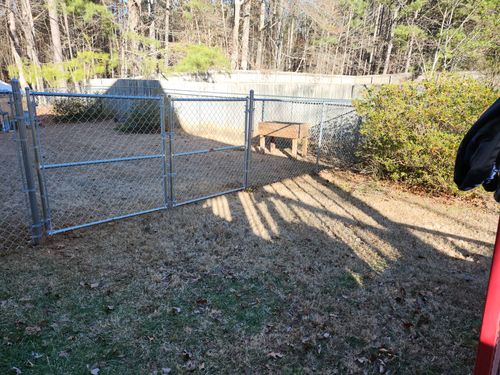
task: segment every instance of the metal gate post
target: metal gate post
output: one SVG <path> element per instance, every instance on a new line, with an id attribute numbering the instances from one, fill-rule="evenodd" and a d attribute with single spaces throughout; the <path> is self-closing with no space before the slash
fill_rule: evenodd
<path id="1" fill-rule="evenodd" d="M 247 95 L 245 103 L 245 109 L 244 114 L 245 112 L 244 137 L 244 152 L 243 173 L 243 188 L 247 188 L 248 172 L 248 166 L 247 161 L 248 155 L 247 151 L 248 147 L 248 139 L 249 135 L 248 130 L 249 108 L 249 98 Z"/>
<path id="2" fill-rule="evenodd" d="M 41 163 L 42 163 L 40 140 L 38 130 L 38 124 L 36 118 L 36 111 L 34 99 L 31 95 L 29 87 L 25 91 L 31 129 L 34 157 L 40 194 L 42 203 L 42 210 L 43 222 L 46 233 L 51 230 L 50 212 L 48 200 L 48 196 Z"/>
<path id="3" fill-rule="evenodd" d="M 20 85 L 18 79 L 13 79 L 11 83 L 15 112 L 14 116 L 16 125 L 16 131 L 18 138 L 21 151 L 22 162 L 24 171 L 29 204 L 31 213 L 32 225 L 32 235 L 34 244 L 39 244 L 42 236 L 42 232 L 39 209 L 38 207 L 36 195 L 35 184 L 33 176 L 32 166 L 27 143 L 26 130 L 26 126 L 24 120 L 24 115 L 22 103 L 22 97 Z"/>
<path id="4" fill-rule="evenodd" d="M 247 123 L 247 127 L 246 125 L 247 130 L 245 150 L 245 171 L 244 184 L 244 188 L 248 188 L 249 185 L 248 178 L 250 168 L 251 148 L 253 131 L 254 115 L 255 106 L 254 103 L 254 90 L 250 90 L 249 96 L 247 102 L 247 117 L 246 115 Z"/>
<path id="5" fill-rule="evenodd" d="M 175 205 L 174 184 L 174 127 L 173 104 L 172 99 L 169 94 L 167 98 L 168 122 L 168 130 L 169 128 L 168 136 L 169 140 L 168 145 L 169 160 L 168 165 L 169 170 L 168 174 L 169 192 L 169 206 L 172 207 Z"/>
<path id="6" fill-rule="evenodd" d="M 319 167 L 319 165 L 321 150 L 322 145 L 323 131 L 325 115 L 325 102 L 323 102 L 322 105 L 321 115 L 320 126 L 319 136 L 317 150 L 316 162 L 316 166 Z"/>
<path id="7" fill-rule="evenodd" d="M 168 193 L 169 184 L 168 180 L 167 155 L 166 134 L 165 121 L 165 114 L 164 95 L 161 95 L 160 104 L 159 102 L 160 118 L 161 142 L 161 147 L 163 156 L 162 161 L 163 172 L 162 181 L 164 196 L 164 207 L 170 207 Z"/>

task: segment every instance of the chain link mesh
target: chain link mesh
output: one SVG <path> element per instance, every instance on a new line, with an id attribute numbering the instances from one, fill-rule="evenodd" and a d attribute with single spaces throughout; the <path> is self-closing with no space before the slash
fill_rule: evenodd
<path id="1" fill-rule="evenodd" d="M 0 133 L 0 174 L 2 182 L 0 185 L 0 253 L 10 250 L 16 250 L 30 244 L 31 237 L 29 217 L 27 213 L 27 205 L 25 193 L 26 187 L 21 167 L 18 135 L 15 131 L 15 127 L 12 106 L 12 96 L 9 94 L 0 94 L 0 102 L 2 122 Z"/>
<path id="2" fill-rule="evenodd" d="M 33 131 L 28 131 L 29 136 L 35 135 L 35 142 L 28 140 L 34 154 L 33 166 L 38 166 L 37 197 L 42 206 L 47 230 L 49 234 L 192 202 L 251 186 L 257 186 L 316 171 L 326 166 L 348 167 L 355 162 L 354 152 L 358 138 L 359 119 L 350 104 L 342 102 L 272 97 L 258 98 L 253 101 L 253 116 L 250 110 L 251 98 L 242 96 L 195 94 L 179 91 L 166 93 L 161 87 L 139 88 L 123 86 L 105 90 L 82 90 L 88 93 L 72 94 L 41 92 L 31 94 L 35 117 Z M 22 190 L 23 183 L 19 167 L 15 133 L 1 133 L 2 157 L 0 168 L 8 183 L 1 186 L 2 199 L 0 236 L 3 248 L 12 248 L 29 243 L 29 218 Z M 280 131 L 262 132 L 270 124 Z M 283 133 L 282 128 L 292 131 Z"/>
<path id="3" fill-rule="evenodd" d="M 164 179 L 161 122 L 162 115 L 158 99 L 150 98 L 122 98 L 106 96 L 46 96 L 34 94 L 36 108 L 37 129 L 40 141 L 42 174 L 46 185 L 51 227 L 53 231 L 95 221 L 104 220 L 137 212 L 165 206 L 164 190 L 162 186 Z"/>
<path id="4" fill-rule="evenodd" d="M 211 195 L 236 189 L 242 188 L 244 183 L 246 128 L 246 99 L 238 99 L 230 100 L 214 99 L 204 100 L 198 99 L 174 98 L 172 102 L 175 127 L 173 131 L 174 157 L 174 172 L 175 203 L 179 204 Z"/>
<path id="5" fill-rule="evenodd" d="M 272 98 L 260 98 L 255 101 L 254 123 L 251 164 L 251 185 L 261 185 L 308 173 L 316 172 L 320 167 L 347 167 L 356 162 L 354 152 L 358 139 L 359 118 L 350 104 L 339 103 L 326 101 L 282 99 Z M 296 153 L 293 149 L 293 142 L 297 142 Z M 261 140 L 262 134 L 270 134 Z M 297 127 L 303 130 L 296 134 Z M 263 133 L 260 128 L 266 128 Z M 289 129 L 292 134 L 286 134 Z"/>

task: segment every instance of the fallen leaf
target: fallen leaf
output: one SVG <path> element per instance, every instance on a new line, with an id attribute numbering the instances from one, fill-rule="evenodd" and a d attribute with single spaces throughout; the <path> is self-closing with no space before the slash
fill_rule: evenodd
<path id="1" fill-rule="evenodd" d="M 278 359 L 283 357 L 284 355 L 282 353 L 276 352 L 269 352 L 267 356 L 272 358 L 274 359 Z"/>
<path id="2" fill-rule="evenodd" d="M 32 354 L 33 358 L 38 359 L 44 356 L 43 355 L 42 353 L 35 352 L 30 353 Z"/>
<path id="3" fill-rule="evenodd" d="M 58 356 L 62 358 L 67 358 L 69 357 L 69 353 L 65 351 L 62 351 L 58 353 Z"/>
<path id="4" fill-rule="evenodd" d="M 171 373 L 172 369 L 171 371 L 171 368 L 165 367 L 167 368 L 162 368 L 162 374 L 167 374 Z"/>
<path id="5" fill-rule="evenodd" d="M 205 368 L 205 363 L 203 363 L 205 362 L 201 363 L 198 367 L 199 370 L 204 370 Z"/>
<path id="6" fill-rule="evenodd" d="M 90 370 L 90 373 L 93 375 L 98 375 L 100 371 L 100 369 L 98 368 L 94 368 Z"/>
<path id="7" fill-rule="evenodd" d="M 27 326 L 25 329 L 25 334 L 30 335 L 34 335 L 41 331 L 41 328 L 37 326 Z"/>
<path id="8" fill-rule="evenodd" d="M 329 332 L 325 332 L 321 334 L 316 335 L 318 336 L 316 337 L 321 340 L 324 340 L 329 338 L 330 337 L 330 333 Z"/>
<path id="9" fill-rule="evenodd" d="M 177 307 L 173 307 L 172 309 L 172 313 L 177 314 L 179 314 L 181 312 L 181 308 Z"/>
<path id="10" fill-rule="evenodd" d="M 95 282 L 97 283 L 91 283 L 90 286 L 91 289 L 97 288 L 99 286 L 99 282 Z"/>
<path id="11" fill-rule="evenodd" d="M 22 372 L 19 368 L 15 367 L 12 367 L 11 370 L 13 370 L 16 374 L 17 375 L 22 374 Z"/>
<path id="12" fill-rule="evenodd" d="M 114 305 L 108 305 L 106 308 L 107 311 L 110 312 L 114 310 Z"/>
<path id="13" fill-rule="evenodd" d="M 191 372 L 195 370 L 196 370 L 197 367 L 195 362 L 190 360 L 186 363 L 185 367 L 187 371 Z"/>

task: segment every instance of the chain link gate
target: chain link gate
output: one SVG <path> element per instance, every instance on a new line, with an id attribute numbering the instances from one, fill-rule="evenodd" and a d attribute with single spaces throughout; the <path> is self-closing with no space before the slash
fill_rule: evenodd
<path id="1" fill-rule="evenodd" d="M 166 104 L 163 96 L 133 96 L 39 92 L 26 90 L 26 94 L 33 137 L 33 156 L 41 205 L 41 220 L 47 236 L 173 207 L 240 190 L 247 186 L 250 152 L 251 98 L 168 98 Z M 212 118 L 207 120 L 208 113 L 212 113 Z"/>
<path id="2" fill-rule="evenodd" d="M 38 176 L 45 233 L 50 235 L 160 210 L 169 207 L 164 97 L 126 96 L 37 92 L 26 90 L 29 112 L 35 139 L 34 159 Z"/>
<path id="3" fill-rule="evenodd" d="M 32 238 L 36 244 L 43 234 L 51 235 L 191 203 L 255 186 L 263 185 L 314 172 L 321 168 L 348 162 L 357 141 L 358 118 L 348 103 L 301 98 L 255 98 L 252 90 L 248 96 L 166 96 L 157 91 L 155 96 L 42 92 L 26 90 L 26 112 L 23 107 L 19 84 L 14 82 L 14 123 L 22 124 L 16 133 L 31 217 Z M 283 128 L 296 129 L 305 125 L 307 132 L 297 137 L 282 133 Z M 279 127 L 263 137 L 262 133 L 269 124 Z M 297 154 L 297 140 L 304 145 Z"/>
<path id="4" fill-rule="evenodd" d="M 253 113 L 253 90 L 247 98 L 169 98 L 168 105 L 169 120 L 172 144 L 172 152 L 170 163 L 173 178 L 172 205 L 177 206 L 190 203 L 241 190 L 248 186 L 248 175 L 250 159 L 250 148 Z"/>

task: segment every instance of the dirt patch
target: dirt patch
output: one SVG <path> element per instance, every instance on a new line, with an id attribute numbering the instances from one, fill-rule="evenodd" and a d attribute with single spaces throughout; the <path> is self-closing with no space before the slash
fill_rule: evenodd
<path id="1" fill-rule="evenodd" d="M 233 194 L 166 211 L 53 237 L 44 247 L 2 254 L 0 265 L 0 367 L 4 373 L 14 366 L 27 373 L 85 373 L 96 367 L 104 373 L 160 373 L 170 367 L 173 373 L 193 372 L 222 373 L 435 373 L 470 374 L 473 364 L 498 209 L 473 207 L 459 202 L 449 204 L 389 188 L 375 182 L 339 172 L 323 172 L 318 175 L 302 175 L 246 192 Z"/>

